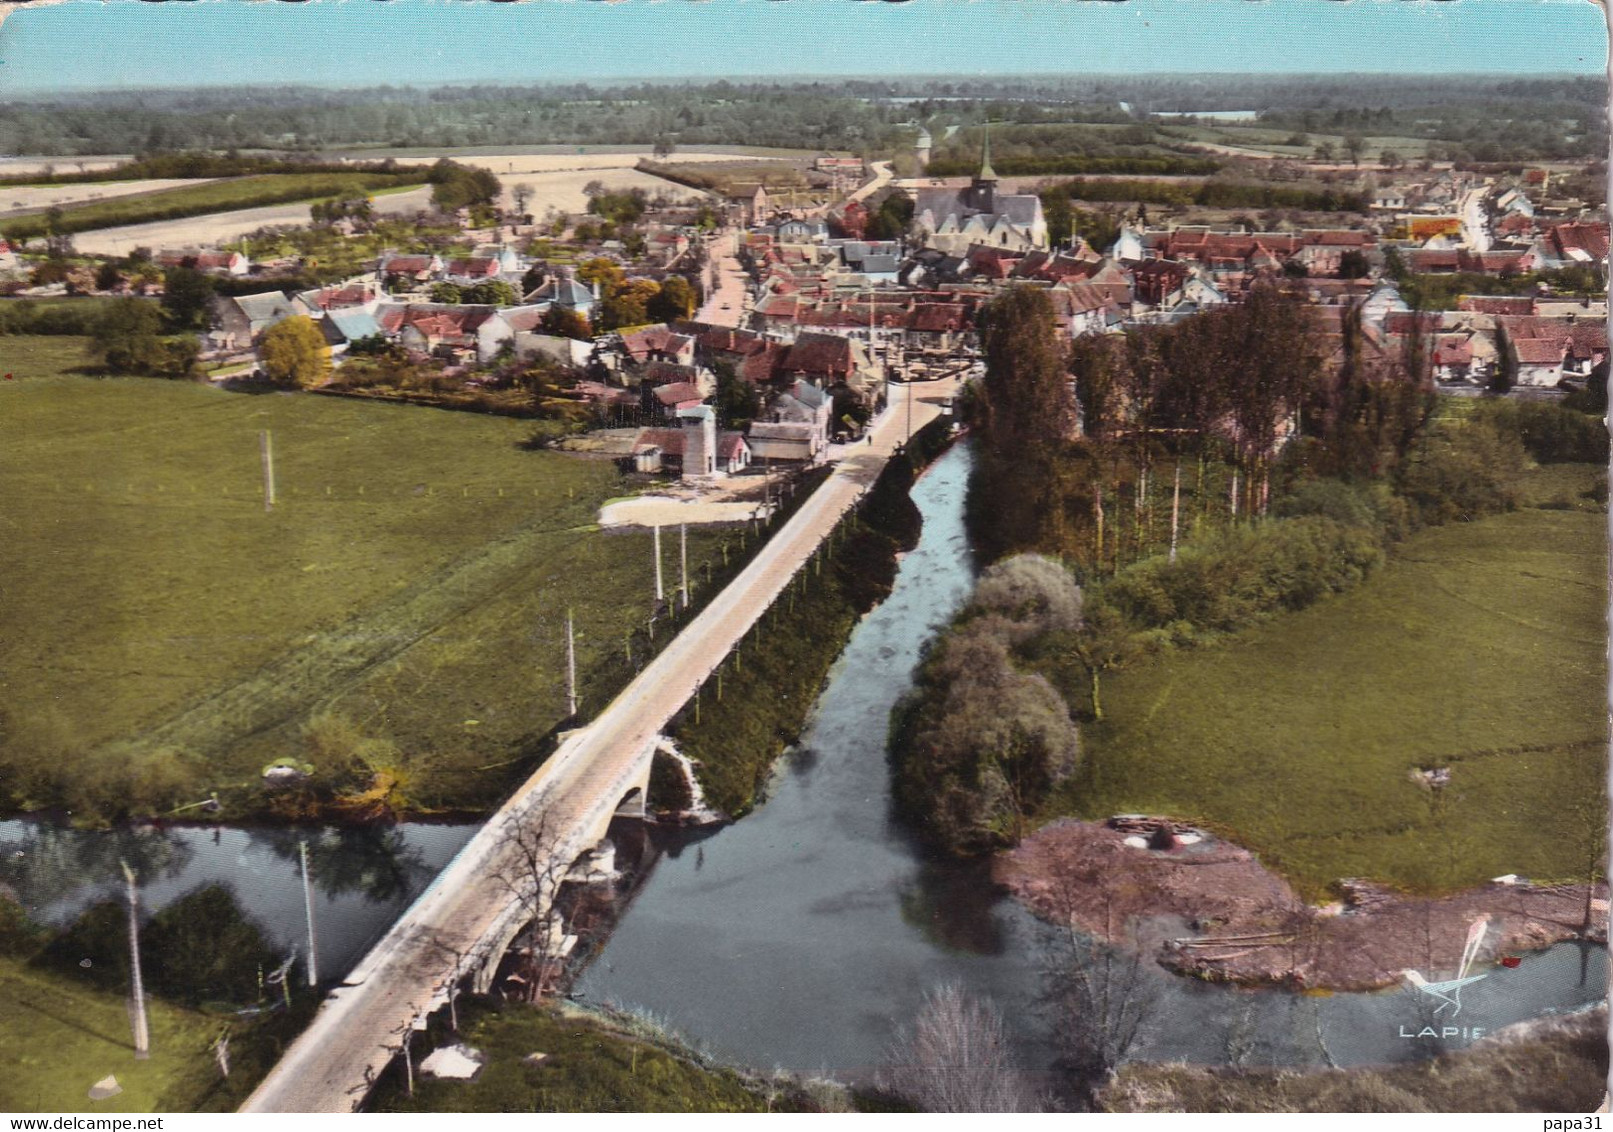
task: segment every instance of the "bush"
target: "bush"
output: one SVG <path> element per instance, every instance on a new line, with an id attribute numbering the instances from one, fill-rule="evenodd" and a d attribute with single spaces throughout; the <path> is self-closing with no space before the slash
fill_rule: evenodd
<path id="1" fill-rule="evenodd" d="M 1516 432 L 1501 430 L 1491 418 L 1481 415 L 1439 430 L 1399 469 L 1397 486 L 1418 522 L 1428 526 L 1453 521 L 1469 521 L 1488 515 L 1512 510 L 1516 505 L 1515 479 L 1525 467 L 1526 451 Z"/>
<path id="2" fill-rule="evenodd" d="M 1607 464 L 1609 457 L 1609 437 L 1606 425 L 1597 417 L 1555 403 L 1511 400 L 1492 400 L 1478 404 L 1473 414 L 1473 419 L 1487 422 L 1500 432 L 1516 436 L 1533 459 L 1542 464 L 1569 462 Z"/>
<path id="3" fill-rule="evenodd" d="M 1204 542 L 1183 548 L 1174 564 L 1160 557 L 1143 560 L 1119 572 L 1104 588 L 1105 596 L 1136 629 L 1170 629 L 1173 638 L 1184 639 L 1188 633 L 1231 633 L 1277 611 L 1302 609 L 1327 595 L 1354 587 L 1383 560 L 1377 527 L 1348 524 L 1316 514 L 1271 521 L 1256 527 L 1225 531 Z M 1342 495 L 1332 501 L 1344 507 Z M 1319 497 L 1332 490 L 1314 492 Z"/>
<path id="4" fill-rule="evenodd" d="M 1079 737 L 1062 698 L 1043 677 L 1016 672 L 1003 637 L 1004 620 L 989 616 L 960 622 L 944 637 L 920 671 L 917 688 L 894 712 L 890 747 L 897 806 L 927 841 L 960 856 L 983 853 L 1018 842 L 1027 820 L 1049 791 L 1075 768 L 1079 753 Z"/>
<path id="5" fill-rule="evenodd" d="M 276 967 L 282 959 L 269 945 L 260 927 L 244 914 L 231 891 L 216 884 L 197 888 L 154 914 L 141 928 L 142 975 L 149 992 L 192 1005 L 214 999 L 246 1004 L 258 1000 L 258 969 Z M 47 944 L 34 961 L 39 965 L 59 969 L 108 990 L 126 991 L 130 982 L 127 904 L 106 900 L 90 907 L 68 928 Z"/>

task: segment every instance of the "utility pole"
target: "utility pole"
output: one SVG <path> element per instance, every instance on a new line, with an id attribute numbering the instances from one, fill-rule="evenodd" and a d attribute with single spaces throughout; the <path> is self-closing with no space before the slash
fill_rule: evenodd
<path id="1" fill-rule="evenodd" d="M 567 715 L 568 719 L 576 716 L 578 709 L 576 691 L 576 668 L 574 642 L 574 627 L 572 613 L 568 608 L 566 625 L 567 629 L 567 702 L 568 708 Z"/>
<path id="2" fill-rule="evenodd" d="M 656 600 L 658 607 L 664 600 L 664 593 L 660 536 L 660 527 L 657 523 L 653 528 L 653 546 L 655 562 L 655 592 Z"/>
<path id="3" fill-rule="evenodd" d="M 263 429 L 260 433 L 260 448 L 264 485 L 264 508 L 266 512 L 272 511 L 276 499 L 271 432 Z"/>
<path id="4" fill-rule="evenodd" d="M 682 590 L 682 605 L 685 610 L 689 607 L 690 601 L 686 533 L 686 524 L 680 524 L 680 562 Z"/>
<path id="5" fill-rule="evenodd" d="M 313 896 L 308 863 L 308 851 L 306 839 L 301 839 L 299 844 L 308 944 L 307 980 L 310 989 L 318 986 L 316 937 Z"/>
<path id="6" fill-rule="evenodd" d="M 131 959 L 132 1026 L 136 1060 L 149 1059 L 149 1032 L 144 998 L 138 934 L 139 921 L 138 898 L 135 875 L 126 862 L 120 859 L 120 864 L 126 878 L 129 909 L 129 932 Z"/>
<path id="7" fill-rule="evenodd" d="M 1173 488 L 1171 522 L 1171 531 L 1169 553 L 1169 562 L 1174 563 L 1176 559 L 1178 539 L 1179 519 L 1179 506 L 1181 471 L 1180 460 L 1176 464 Z"/>

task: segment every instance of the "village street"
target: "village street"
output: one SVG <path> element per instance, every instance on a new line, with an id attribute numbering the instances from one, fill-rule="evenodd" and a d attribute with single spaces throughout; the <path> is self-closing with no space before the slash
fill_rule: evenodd
<path id="1" fill-rule="evenodd" d="M 716 284 L 706 302 L 694 315 L 696 321 L 727 327 L 740 327 L 746 313 L 745 306 L 751 280 L 737 259 L 737 230 L 725 230 L 714 239 L 710 247 L 710 253 L 716 260 Z"/>

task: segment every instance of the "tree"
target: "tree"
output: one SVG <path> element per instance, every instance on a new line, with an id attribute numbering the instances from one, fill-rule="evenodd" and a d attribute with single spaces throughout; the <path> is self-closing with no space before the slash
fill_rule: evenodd
<path id="1" fill-rule="evenodd" d="M 719 421 L 725 428 L 742 429 L 756 416 L 760 409 L 760 397 L 755 387 L 739 376 L 732 362 L 719 361 L 713 366 L 717 383 L 715 403 Z"/>
<path id="2" fill-rule="evenodd" d="M 1353 279 L 1364 278 L 1370 275 L 1371 268 L 1368 260 L 1364 253 L 1355 249 L 1351 249 L 1341 254 L 1338 270 L 1339 277 L 1345 279 Z"/>
<path id="3" fill-rule="evenodd" d="M 95 287 L 101 291 L 111 291 L 120 288 L 125 281 L 124 270 L 118 261 L 109 259 L 103 262 L 96 271 Z"/>
<path id="4" fill-rule="evenodd" d="M 653 320 L 667 322 L 689 318 L 698 307 L 698 298 L 692 285 L 681 276 L 671 275 L 662 282 L 658 293 L 650 303 L 648 313 Z"/>
<path id="5" fill-rule="evenodd" d="M 558 978 L 565 927 L 554 905 L 562 883 L 574 862 L 563 852 L 563 836 L 553 827 L 547 810 L 539 810 L 536 814 L 510 815 L 501 827 L 494 879 L 502 886 L 528 925 L 523 943 L 517 943 L 517 972 L 529 1002 L 539 1002 L 547 989 Z"/>
<path id="6" fill-rule="evenodd" d="M 659 294 L 660 288 L 653 280 L 635 279 L 609 289 L 602 300 L 599 310 L 599 321 L 601 329 L 608 330 L 641 325 L 650 322 L 649 305 Z"/>
<path id="7" fill-rule="evenodd" d="M 1055 312 L 1045 290 L 1017 285 L 981 309 L 978 324 L 986 358 L 986 374 L 969 414 L 981 440 L 970 493 L 971 527 L 986 547 L 988 556 L 1018 549 L 1057 549 L 1062 512 L 1044 505 L 1049 486 L 1061 473 L 1059 457 L 1072 431 L 1074 415 L 1065 356 L 1055 334 Z"/>
<path id="8" fill-rule="evenodd" d="M 1039 1112 L 1043 1106 L 1023 1074 L 1017 1069 L 1001 1013 L 988 998 L 976 998 L 954 983 L 929 990 L 911 1027 L 901 1027 L 875 1082 L 881 1089 L 905 1099 L 925 1112 L 951 1113 Z"/>
<path id="9" fill-rule="evenodd" d="M 583 262 L 576 270 L 576 277 L 586 285 L 599 285 L 603 294 L 607 296 L 626 281 L 626 275 L 622 268 L 611 260 L 603 257 L 595 257 Z"/>
<path id="10" fill-rule="evenodd" d="M 512 285 L 503 280 L 488 280 L 474 285 L 463 291 L 460 301 L 465 303 L 504 306 L 514 305 L 518 300 Z"/>
<path id="11" fill-rule="evenodd" d="M 430 292 L 431 302 L 446 304 L 458 304 L 464 301 L 461 287 L 454 283 L 445 281 L 434 284 Z"/>
<path id="12" fill-rule="evenodd" d="M 210 305 L 215 289 L 214 279 L 189 267 L 179 266 L 164 271 L 164 291 L 162 307 L 168 318 L 169 326 L 176 331 L 202 329 L 209 323 Z"/>
<path id="13" fill-rule="evenodd" d="M 540 324 L 543 333 L 550 335 L 584 341 L 591 339 L 592 331 L 587 318 L 577 311 L 553 303 L 543 314 Z"/>
<path id="14" fill-rule="evenodd" d="M 91 351 L 107 369 L 114 373 L 165 376 L 187 376 L 192 367 L 199 348 L 194 339 L 166 340 L 161 336 L 162 318 L 157 308 L 147 301 L 129 297 L 115 300 L 106 307 L 95 324 L 91 338 Z"/>
<path id="15" fill-rule="evenodd" d="M 1145 955 L 1151 944 L 1136 931 L 1134 919 L 1128 932 L 1124 909 L 1115 907 L 1115 877 L 1093 862 L 1062 871 L 1054 878 L 1050 910 L 1056 933 L 1047 954 L 1047 1005 L 1052 1014 L 1058 1062 L 1090 1105 L 1148 1029 L 1160 1006 L 1157 984 L 1151 980 Z M 1092 902 L 1092 893 L 1102 893 L 1097 899 L 1103 923 L 1082 925 L 1077 910 Z"/>
<path id="16" fill-rule="evenodd" d="M 517 215 L 528 216 L 527 205 L 532 198 L 534 191 L 532 185 L 525 183 L 521 183 L 514 186 L 510 191 Z"/>
<path id="17" fill-rule="evenodd" d="M 675 145 L 671 136 L 663 134 L 657 137 L 653 149 L 654 157 L 659 160 L 671 155 L 675 149 Z"/>
<path id="18" fill-rule="evenodd" d="M 316 324 L 306 316 L 292 316 L 271 327 L 265 332 L 259 350 L 264 370 L 271 380 L 280 384 L 303 388 L 308 388 L 327 380 L 331 372 L 330 348 Z"/>
<path id="19" fill-rule="evenodd" d="M 1335 149 L 1331 141 L 1324 141 L 1317 144 L 1314 149 L 1314 160 L 1325 163 L 1332 163 L 1335 159 Z"/>
<path id="20" fill-rule="evenodd" d="M 1081 624 L 1071 638 L 1071 654 L 1088 676 L 1092 718 L 1100 722 L 1104 719 L 1101 696 L 1101 680 L 1104 673 L 1123 667 L 1134 653 L 1129 629 L 1123 617 L 1112 607 L 1095 599 L 1087 602 L 1082 612 Z"/>
<path id="21" fill-rule="evenodd" d="M 1345 134 L 1342 144 L 1344 149 L 1351 159 L 1353 165 L 1359 166 L 1361 156 L 1365 149 L 1365 140 L 1359 133 L 1351 132 Z"/>

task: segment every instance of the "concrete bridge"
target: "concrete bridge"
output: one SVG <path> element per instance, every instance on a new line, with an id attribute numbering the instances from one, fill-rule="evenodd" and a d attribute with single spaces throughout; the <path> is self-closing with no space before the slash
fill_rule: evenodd
<path id="1" fill-rule="evenodd" d="M 872 443 L 847 447 L 832 474 L 738 575 L 591 724 L 566 736 L 550 759 L 504 804 L 325 1001 L 311 1023 L 240 1109 L 245 1112 L 340 1112 L 358 1109 L 378 1074 L 400 1053 L 407 1035 L 466 987 L 485 994 L 510 943 L 534 920 L 547 933 L 552 899 L 575 865 L 600 844 L 614 815 L 643 816 L 655 744 L 674 714 L 691 698 L 878 477 L 893 451 L 913 432 L 935 419 L 955 392 L 954 381 L 892 387 L 891 405 L 871 430 Z"/>

